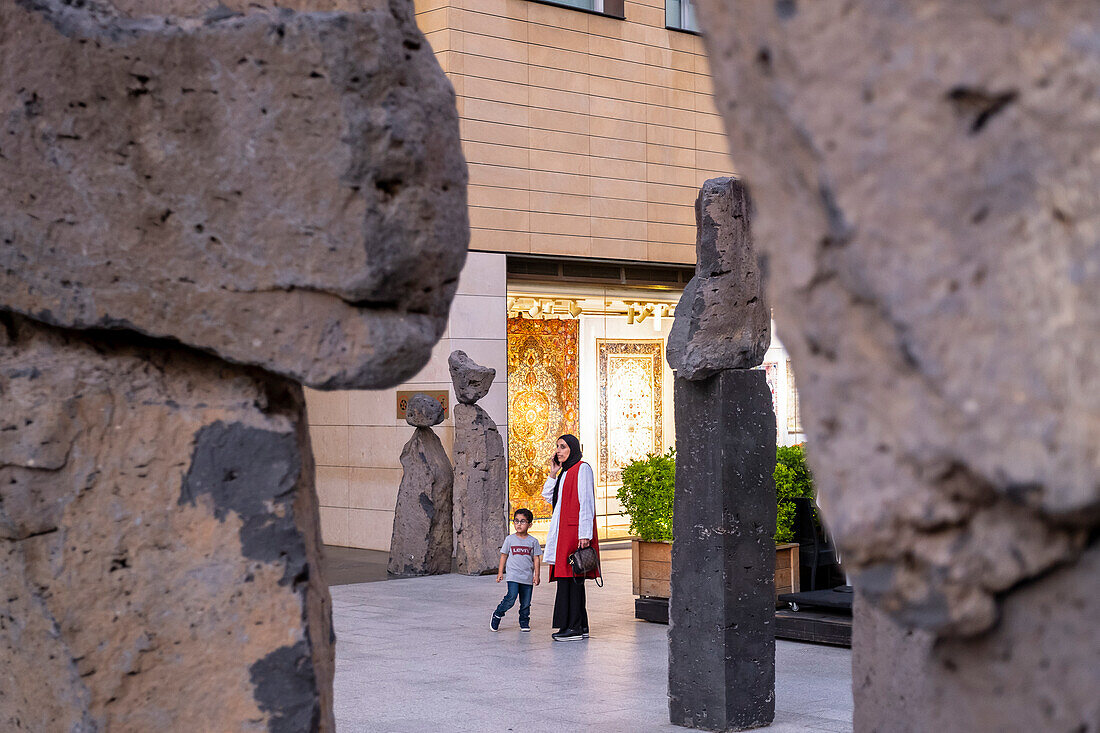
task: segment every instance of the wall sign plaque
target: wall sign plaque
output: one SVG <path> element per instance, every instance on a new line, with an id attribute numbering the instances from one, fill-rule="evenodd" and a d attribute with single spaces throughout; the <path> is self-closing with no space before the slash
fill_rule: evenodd
<path id="1" fill-rule="evenodd" d="M 422 393 L 434 398 L 438 401 L 443 408 L 444 420 L 449 418 L 449 390 L 410 390 L 410 391 L 397 391 L 397 419 L 404 419 L 406 416 L 406 411 L 409 400 L 416 394 Z"/>

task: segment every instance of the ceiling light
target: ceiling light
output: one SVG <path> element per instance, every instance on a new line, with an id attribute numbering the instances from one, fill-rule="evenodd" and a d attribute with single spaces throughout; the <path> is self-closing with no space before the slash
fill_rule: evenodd
<path id="1" fill-rule="evenodd" d="M 627 319 L 627 324 L 629 325 L 635 323 L 636 309 L 635 304 L 628 304 L 626 313 Z"/>
<path id="2" fill-rule="evenodd" d="M 570 315 L 574 318 L 578 318 L 582 311 L 581 306 L 575 301 L 570 301 L 568 308 Z"/>
<path id="3" fill-rule="evenodd" d="M 535 299 L 531 308 L 527 312 L 531 318 L 537 317 L 540 313 L 541 309 L 541 304 Z"/>
<path id="4" fill-rule="evenodd" d="M 647 304 L 641 311 L 635 319 L 635 322 L 640 323 L 644 321 L 647 317 L 653 314 L 654 308 L 653 304 Z"/>

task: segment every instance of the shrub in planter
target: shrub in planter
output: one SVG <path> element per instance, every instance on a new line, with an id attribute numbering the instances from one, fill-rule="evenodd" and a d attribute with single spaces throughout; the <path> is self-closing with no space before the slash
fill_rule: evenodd
<path id="1" fill-rule="evenodd" d="M 622 484 L 617 493 L 619 501 L 630 517 L 630 532 L 643 541 L 672 542 L 672 516 L 675 479 L 675 450 L 670 448 L 666 454 L 650 454 L 645 459 L 632 461 L 622 472 Z"/>
<path id="2" fill-rule="evenodd" d="M 651 454 L 624 467 L 622 474 L 622 485 L 618 491 L 618 498 L 631 520 L 630 532 L 643 541 L 672 542 L 672 519 L 675 478 L 675 449 L 670 449 L 666 454 Z M 789 543 L 793 538 L 794 505 L 790 500 L 797 497 L 813 497 L 813 482 L 805 458 L 805 451 L 802 445 L 778 447 L 776 467 L 774 472 L 777 506 L 777 525 L 774 539 L 777 544 Z"/>
<path id="3" fill-rule="evenodd" d="M 813 480 L 806 463 L 804 446 L 800 444 L 792 446 L 781 446 L 777 448 L 777 461 L 774 473 L 777 499 L 777 528 L 774 538 L 777 544 L 791 542 L 793 538 L 793 526 L 795 511 L 794 505 L 790 500 L 799 497 L 813 497 Z"/>

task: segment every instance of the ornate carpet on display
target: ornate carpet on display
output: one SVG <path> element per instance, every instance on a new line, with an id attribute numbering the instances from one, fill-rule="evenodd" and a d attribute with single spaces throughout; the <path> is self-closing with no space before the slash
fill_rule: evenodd
<path id="1" fill-rule="evenodd" d="M 628 340 L 618 341 L 598 339 L 597 344 L 598 358 L 599 416 L 598 482 L 605 485 L 621 483 L 621 469 L 634 460 L 662 450 L 663 415 L 662 408 L 663 342 L 659 340 Z"/>
<path id="2" fill-rule="evenodd" d="M 566 433 L 579 434 L 579 322 L 575 320 L 509 318 L 507 327 L 509 498 L 512 509 L 527 507 L 539 518 L 550 517 L 550 506 L 541 498 L 541 491 L 550 467 L 549 461 L 558 436 Z"/>

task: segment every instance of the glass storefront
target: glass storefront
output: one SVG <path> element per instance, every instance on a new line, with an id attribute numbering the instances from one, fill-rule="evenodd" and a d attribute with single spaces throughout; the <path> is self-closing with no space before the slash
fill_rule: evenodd
<path id="1" fill-rule="evenodd" d="M 573 432 L 580 439 L 585 460 L 592 466 L 596 478 L 597 524 L 600 539 L 629 537 L 629 518 L 623 514 L 617 497 L 623 465 L 652 452 L 663 452 L 676 443 L 672 404 L 672 373 L 665 360 L 665 347 L 680 289 L 668 287 L 621 287 L 521 282 L 508 284 L 508 418 L 509 488 L 511 511 L 524 506 L 536 513 L 534 533 L 543 538 L 549 524 L 550 506 L 541 497 L 542 486 L 550 472 L 550 459 L 557 436 Z"/>

